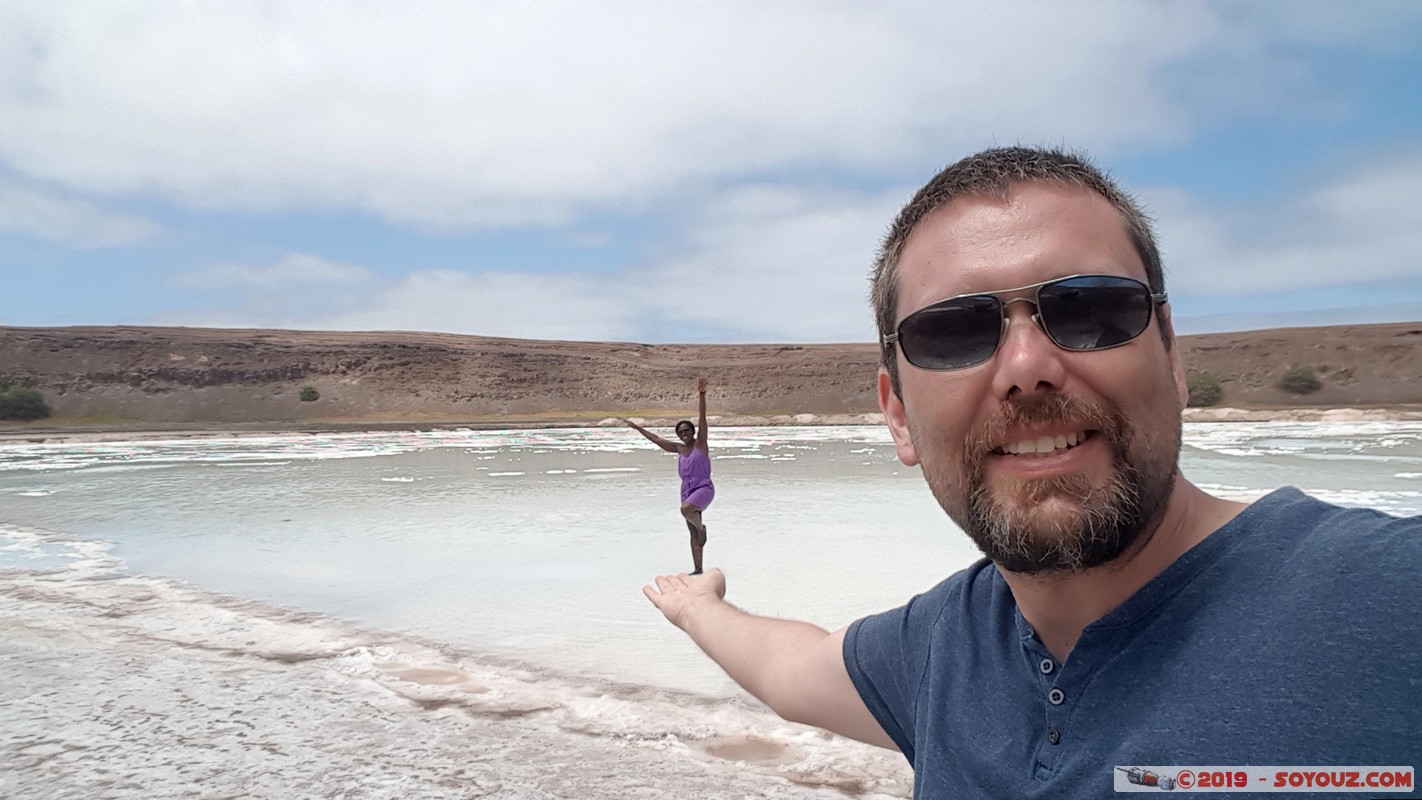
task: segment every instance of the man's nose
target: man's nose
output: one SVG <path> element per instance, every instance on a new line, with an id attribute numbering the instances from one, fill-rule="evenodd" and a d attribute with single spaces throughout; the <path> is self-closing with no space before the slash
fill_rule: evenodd
<path id="1" fill-rule="evenodd" d="M 1065 386 L 1066 366 L 1062 357 L 1064 353 L 1041 328 L 1036 305 L 1026 298 L 1007 302 L 1004 306 L 1004 328 L 1001 341 L 992 361 L 994 372 L 992 386 L 995 397 L 1001 400 L 1039 391 L 1059 391 Z"/>

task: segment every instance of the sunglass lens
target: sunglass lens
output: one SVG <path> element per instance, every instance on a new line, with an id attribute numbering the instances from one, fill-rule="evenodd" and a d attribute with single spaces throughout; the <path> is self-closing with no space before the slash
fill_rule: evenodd
<path id="1" fill-rule="evenodd" d="M 1069 350 L 1091 350 L 1117 346 L 1133 339 L 1142 333 L 1150 321 L 1152 306 L 1149 290 L 1144 284 L 1129 278 L 1106 276 L 1082 276 L 1042 286 L 1038 293 L 1038 308 L 1045 330 L 1058 345 Z"/>
<path id="2" fill-rule="evenodd" d="M 932 370 L 958 369 L 981 363 L 989 359 L 997 348 L 1002 328 L 1002 312 L 998 299 L 987 296 L 977 296 L 951 299 L 919 310 L 905 318 L 899 325 L 899 344 L 906 359 L 916 367 Z"/>

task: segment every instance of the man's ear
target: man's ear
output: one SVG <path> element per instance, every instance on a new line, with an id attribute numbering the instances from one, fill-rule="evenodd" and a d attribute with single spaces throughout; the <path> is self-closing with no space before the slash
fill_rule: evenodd
<path id="1" fill-rule="evenodd" d="M 1167 354 L 1177 386 L 1180 408 L 1184 409 L 1188 404 L 1188 383 L 1178 341 L 1174 333 L 1169 304 L 1160 306 L 1159 312 L 1166 339 L 1167 349 Z"/>
<path id="2" fill-rule="evenodd" d="M 919 461 L 910 433 L 905 407 L 901 397 L 894 392 L 891 378 L 886 369 L 881 367 L 878 374 L 878 394 L 879 404 L 887 426 L 895 443 L 897 456 L 901 463 L 910 467 L 918 465 Z"/>

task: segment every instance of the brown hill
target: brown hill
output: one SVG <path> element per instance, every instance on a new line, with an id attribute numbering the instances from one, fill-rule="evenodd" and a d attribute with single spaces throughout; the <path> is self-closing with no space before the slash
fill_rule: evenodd
<path id="1" fill-rule="evenodd" d="M 391 426 L 444 423 L 475 424 L 593 420 L 615 415 L 680 416 L 690 411 L 696 376 L 706 376 L 712 384 L 714 415 L 843 415 L 878 411 L 875 395 L 876 350 L 871 344 L 761 345 L 652 345 L 521 340 L 427 333 L 359 333 L 132 327 L 0 328 L 0 381 L 24 382 L 41 390 L 56 416 L 25 427 L 304 427 L 324 425 Z M 1422 406 L 1422 323 L 1281 329 L 1183 337 L 1180 344 L 1189 370 L 1213 372 L 1224 380 L 1223 405 L 1246 408 L 1316 406 Z M 1317 392 L 1297 397 L 1277 387 L 1278 378 L 1291 364 L 1313 367 L 1324 385 Z M 314 402 L 302 402 L 300 389 L 310 386 L 320 395 Z"/>

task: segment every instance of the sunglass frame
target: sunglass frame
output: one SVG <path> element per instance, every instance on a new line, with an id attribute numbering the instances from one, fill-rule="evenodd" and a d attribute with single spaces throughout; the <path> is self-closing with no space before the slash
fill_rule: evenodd
<path id="1" fill-rule="evenodd" d="M 1130 276 L 1099 273 L 1081 273 L 1051 279 L 1014 288 L 984 292 L 970 292 L 937 300 L 911 312 L 899 321 L 894 332 L 881 337 L 881 345 L 886 348 L 895 346 L 909 364 L 917 368 L 932 371 L 953 371 L 977 366 L 990 360 L 1001 345 L 1002 335 L 1008 324 L 1007 307 L 1016 302 L 1029 302 L 1034 309 L 1031 319 L 1055 345 L 1070 352 L 1088 352 L 1110 349 L 1125 345 L 1139 337 L 1149 327 L 1154 315 L 1154 309 L 1169 302 L 1167 294 L 1151 292 L 1148 284 Z M 1102 278 L 1127 282 L 1138 286 L 1149 300 L 1146 318 L 1139 332 L 1115 344 L 1093 347 L 1069 347 L 1061 343 L 1042 320 L 1040 294 L 1044 288 L 1083 278 Z M 928 367 L 915 363 L 900 343 L 904 324 L 918 315 L 953 301 L 971 298 L 990 298 L 997 302 L 1002 321 L 994 346 L 982 359 L 959 365 L 939 367 Z M 1015 294 L 1033 289 L 1032 297 L 1016 297 L 1004 299 L 1004 295 Z"/>

